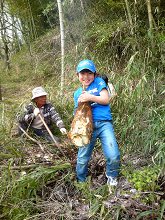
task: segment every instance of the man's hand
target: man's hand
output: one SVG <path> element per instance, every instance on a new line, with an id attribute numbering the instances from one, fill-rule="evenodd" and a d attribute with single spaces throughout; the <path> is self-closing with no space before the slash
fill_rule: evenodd
<path id="1" fill-rule="evenodd" d="M 33 112 L 35 117 L 37 116 L 40 112 L 39 108 L 35 108 Z"/>
<path id="2" fill-rule="evenodd" d="M 65 128 L 61 128 L 60 131 L 62 134 L 67 134 L 67 132 Z"/>

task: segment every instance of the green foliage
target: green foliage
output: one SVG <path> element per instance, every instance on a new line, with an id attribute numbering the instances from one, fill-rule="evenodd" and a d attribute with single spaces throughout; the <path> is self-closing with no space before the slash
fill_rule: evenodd
<path id="1" fill-rule="evenodd" d="M 119 97 L 117 98 L 115 103 L 112 107 L 113 110 L 116 128 L 119 133 L 120 141 L 120 145 L 124 147 L 124 152 L 128 149 L 134 152 L 138 152 L 143 151 L 143 153 L 155 152 L 155 154 L 159 152 L 160 158 L 163 157 L 165 151 L 163 141 L 164 143 L 164 137 L 163 133 L 164 123 L 165 114 L 163 112 L 164 104 L 162 103 L 163 97 L 163 85 L 162 83 L 163 77 L 161 73 L 154 69 L 153 69 L 145 63 L 146 61 L 142 61 L 138 53 L 135 53 L 129 60 L 127 66 L 121 76 L 116 74 L 115 76 L 116 86 L 117 92 Z M 162 160 L 162 168 L 164 163 Z M 158 152 L 158 147 L 160 150 Z"/>
<path id="2" fill-rule="evenodd" d="M 162 139 L 159 143 L 156 144 L 158 144 L 158 148 L 155 157 L 154 155 L 155 160 L 161 167 L 161 174 L 164 175 L 165 169 L 165 158 L 164 160 L 165 156 L 165 144 Z"/>
<path id="3" fill-rule="evenodd" d="M 159 220 L 163 220 L 164 218 L 165 205 L 165 201 L 162 201 L 161 203 L 161 207 L 160 212 L 156 212 L 156 214 L 154 210 L 144 211 L 139 214 L 136 219 L 139 220 L 139 219 L 143 219 L 147 217 L 148 218 L 155 218 Z"/>
<path id="4" fill-rule="evenodd" d="M 10 10 L 11 13 L 21 21 L 22 28 L 23 30 L 26 34 L 24 34 L 24 38 L 27 39 L 27 43 L 29 41 L 28 36 L 29 34 L 31 40 L 35 39 L 42 34 L 48 29 L 58 23 L 58 13 L 57 4 L 55 4 L 55 1 L 49 0 L 45 1 L 45 0 L 36 1 L 28 0 L 27 1 L 21 0 L 13 1 L 15 0 L 7 0 Z M 51 6 L 51 11 L 50 9 Z"/>
<path id="5" fill-rule="evenodd" d="M 11 70 L 5 72 L 1 64 L 1 79 L 3 100 L 0 104 L 0 132 L 1 150 L 0 159 L 9 164 L 8 169 L 1 171 L 0 188 L 0 213 L 6 219 L 23 219 L 41 211 L 34 205 L 42 200 L 38 193 L 47 182 L 57 176 L 54 168 L 42 168 L 35 171 L 31 171 L 26 175 L 20 177 L 20 173 L 11 169 L 14 159 L 21 160 L 24 156 L 21 149 L 22 145 L 18 139 L 10 138 L 11 129 L 13 125 L 16 112 L 22 104 L 30 100 L 32 87 L 43 85 L 50 95 L 50 99 L 57 109 L 69 130 L 73 115 L 73 92 L 79 86 L 75 70 L 78 61 L 84 58 L 94 59 L 98 70 L 107 74 L 115 86 L 118 96 L 111 104 L 116 134 L 122 154 L 139 154 L 149 158 L 147 164 L 152 163 L 151 158 L 159 167 L 151 165 L 140 170 L 132 170 L 128 167 L 122 172 L 139 191 L 152 191 L 151 195 L 146 197 L 145 203 L 150 204 L 156 199 L 154 193 L 159 187 L 157 181 L 159 173 L 163 174 L 165 169 L 165 151 L 164 128 L 165 116 L 163 98 L 164 100 L 164 89 L 163 84 L 164 80 L 165 60 L 164 14 L 165 4 L 161 1 L 152 1 L 152 8 L 154 23 L 153 35 L 148 36 L 148 16 L 146 2 L 142 0 L 136 1 L 129 1 L 134 27 L 130 27 L 124 1 L 106 0 L 97 0 L 83 1 L 83 8 L 80 1 L 63 1 L 65 28 L 65 77 L 66 82 L 63 97 L 60 96 L 60 42 L 57 5 L 55 1 L 49 0 L 33 1 L 7 0 L 12 13 L 21 20 L 25 39 L 28 47 L 24 46 L 21 51 L 11 57 Z M 82 203 L 89 204 L 90 219 L 128 219 L 124 217 L 127 210 L 115 205 L 108 210 L 104 202 L 108 196 L 108 189 L 105 185 L 93 191 L 90 181 L 82 186 L 76 186 Z M 153 211 L 140 212 L 138 219 L 152 216 Z M 52 26 L 57 24 L 57 30 L 52 30 L 43 36 L 36 38 Z M 162 201 L 159 216 L 163 220 L 165 205 Z M 33 44 L 29 44 L 29 32 L 30 39 L 34 39 Z M 131 34 L 130 28 L 134 29 Z"/>
<path id="6" fill-rule="evenodd" d="M 82 202 L 86 204 L 89 204 L 89 218 L 93 219 L 94 218 L 95 218 L 95 220 L 97 215 L 97 219 L 102 219 L 108 220 L 108 219 L 112 218 L 112 216 L 111 214 L 104 203 L 105 200 L 108 199 L 109 195 L 109 190 L 107 185 L 104 185 L 96 189 L 92 189 L 91 181 L 90 178 L 87 182 L 79 183 L 76 182 L 75 185 L 77 189 L 81 194 Z"/>
<path id="7" fill-rule="evenodd" d="M 160 219 L 163 219 L 165 208 L 165 201 L 162 201 L 161 204 L 160 215 Z"/>
<path id="8" fill-rule="evenodd" d="M 4 214 L 2 215 L 7 219 L 19 220 L 24 219 L 28 216 L 39 211 L 35 206 L 35 203 L 40 201 L 41 199 L 37 194 L 38 190 L 42 188 L 48 181 L 55 178 L 58 171 L 63 170 L 67 170 L 71 167 L 69 163 L 66 163 L 62 164 L 57 164 L 56 166 L 52 166 L 49 168 L 39 167 L 37 168 L 33 171 L 29 173 L 21 175 L 17 172 L 15 172 L 10 169 L 10 164 L 7 171 L 3 172 L 3 176 L 1 179 L 0 195 L 1 201 L 0 205 L 1 209 L 0 214 Z"/>
<path id="9" fill-rule="evenodd" d="M 151 191 L 153 192 L 159 189 L 159 186 L 157 185 L 158 179 L 158 175 L 160 171 L 160 167 L 152 167 L 148 166 L 150 167 L 146 167 L 140 170 L 137 170 L 130 174 L 128 178 L 131 183 L 133 183 L 134 187 L 139 191 Z"/>

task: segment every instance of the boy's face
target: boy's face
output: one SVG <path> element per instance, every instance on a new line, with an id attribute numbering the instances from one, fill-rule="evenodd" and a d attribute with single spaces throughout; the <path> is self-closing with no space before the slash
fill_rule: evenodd
<path id="1" fill-rule="evenodd" d="M 78 73 L 79 80 L 82 84 L 83 85 L 86 87 L 90 85 L 93 81 L 95 77 L 94 73 L 87 71 L 89 72 L 83 72 L 85 71 Z"/>
<path id="2" fill-rule="evenodd" d="M 36 104 L 38 108 L 40 108 L 46 104 L 46 96 L 42 96 L 35 98 L 34 101 Z"/>

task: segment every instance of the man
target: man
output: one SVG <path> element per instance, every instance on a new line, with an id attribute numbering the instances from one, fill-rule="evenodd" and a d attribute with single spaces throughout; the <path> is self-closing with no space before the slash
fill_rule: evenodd
<path id="1" fill-rule="evenodd" d="M 26 131 L 29 129 L 34 132 L 37 136 L 41 136 L 49 142 L 53 142 L 52 138 L 48 132 L 42 120 L 43 118 L 50 131 L 51 129 L 53 124 L 54 124 L 58 127 L 62 134 L 66 134 L 67 132 L 65 128 L 65 126 L 59 114 L 50 102 L 47 102 L 47 93 L 44 89 L 43 87 L 37 87 L 32 90 L 32 103 L 28 104 L 25 108 L 23 115 L 22 115 L 18 117 L 19 127 L 19 134 L 21 135 L 23 132 L 23 130 Z M 58 137 L 54 137 L 57 142 L 59 142 L 59 138 Z"/>

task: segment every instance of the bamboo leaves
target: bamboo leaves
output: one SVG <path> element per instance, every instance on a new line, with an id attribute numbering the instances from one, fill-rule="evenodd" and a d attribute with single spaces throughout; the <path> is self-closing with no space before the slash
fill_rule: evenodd
<path id="1" fill-rule="evenodd" d="M 21 173 L 20 177 L 18 178 L 19 173 L 15 171 L 10 170 L 10 165 L 8 174 L 3 173 L 3 181 L 1 178 L 1 182 L 0 195 L 1 201 L 0 205 L 4 215 L 6 218 L 13 219 L 17 219 L 18 215 L 20 220 L 21 219 L 23 219 L 30 214 L 35 210 L 34 203 L 36 203 L 38 199 L 37 193 L 40 188 L 41 190 L 43 186 L 47 184 L 49 180 L 55 179 L 58 172 L 61 171 L 67 170 L 68 173 L 71 166 L 69 163 L 64 163 L 62 164 L 58 164 L 54 166 L 50 167 L 39 167 L 30 173 L 22 172 Z M 6 189 L 5 193 L 5 195 L 3 189 L 4 191 L 5 184 L 8 184 L 8 180 L 10 177 L 10 183 Z"/>

